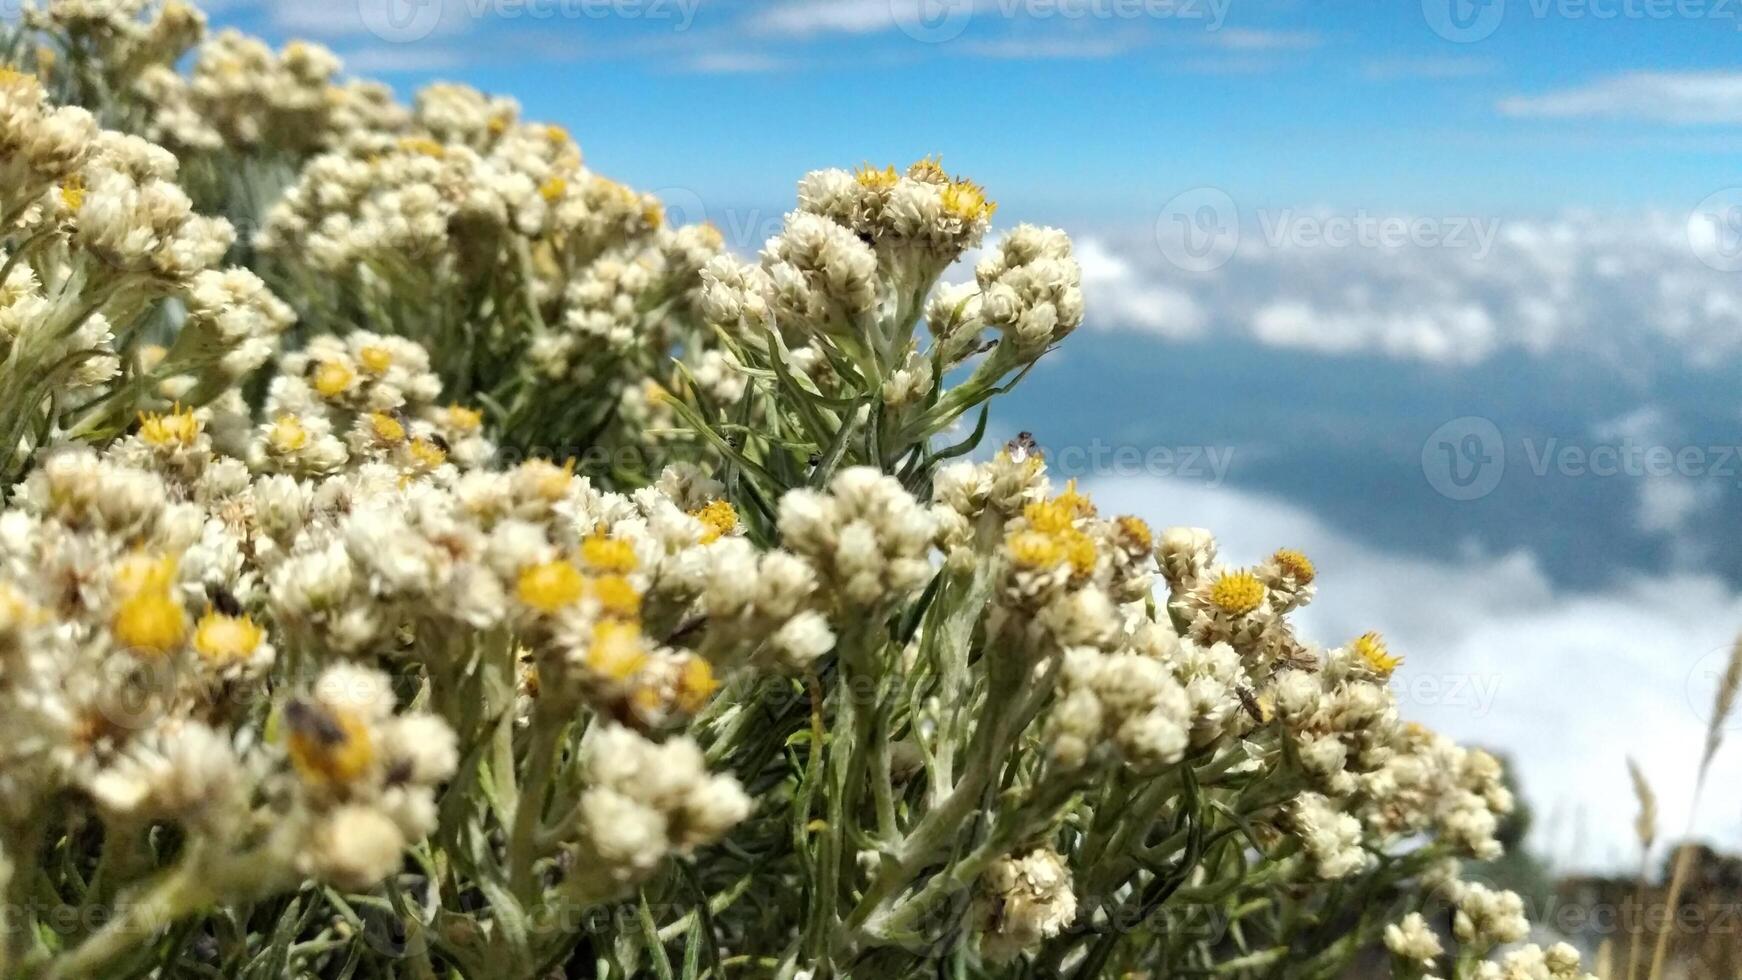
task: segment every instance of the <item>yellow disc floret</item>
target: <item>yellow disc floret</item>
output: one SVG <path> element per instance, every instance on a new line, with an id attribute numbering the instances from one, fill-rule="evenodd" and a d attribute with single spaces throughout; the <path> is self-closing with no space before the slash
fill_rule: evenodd
<path id="1" fill-rule="evenodd" d="M 290 414 L 285 414 L 278 417 L 268 431 L 268 441 L 272 450 L 281 455 L 298 452 L 307 446 L 309 439 L 309 433 L 299 418 Z"/>
<path id="2" fill-rule="evenodd" d="M 355 782 L 368 772 L 375 759 L 375 750 L 367 724 L 351 712 L 298 700 L 287 704 L 284 716 L 289 729 L 288 750 L 293 766 L 305 780 L 312 783 L 345 785 Z"/>
<path id="3" fill-rule="evenodd" d="M 174 448 L 190 446 L 196 441 L 202 429 L 202 425 L 191 410 L 182 410 L 178 404 L 170 413 L 143 413 L 139 415 L 140 426 L 139 433 L 140 439 L 149 445 L 160 448 Z"/>
<path id="4" fill-rule="evenodd" d="M 1286 574 L 1301 584 L 1308 584 L 1312 582 L 1316 573 L 1314 565 L 1304 553 L 1291 549 L 1280 549 L 1273 554 L 1272 561 Z"/>
<path id="5" fill-rule="evenodd" d="M 596 534 L 585 539 L 581 546 L 581 558 L 585 565 L 594 572 L 605 573 L 625 574 L 635 571 L 638 566 L 638 560 L 630 542 Z"/>
<path id="6" fill-rule="evenodd" d="M 371 431 L 377 442 L 389 445 L 395 445 L 406 439 L 406 430 L 403 422 L 394 415 L 383 412 L 371 412 L 368 417 Z"/>
<path id="7" fill-rule="evenodd" d="M 1388 677 L 1403 663 L 1403 658 L 1390 654 L 1381 636 L 1376 632 L 1369 632 L 1357 638 L 1351 643 L 1351 648 L 1371 670 L 1382 678 Z"/>
<path id="8" fill-rule="evenodd" d="M 541 612 L 552 613 L 572 605 L 582 597 L 585 587 L 585 579 L 574 565 L 566 561 L 555 561 L 529 566 L 519 575 L 516 592 L 521 602 Z"/>
<path id="9" fill-rule="evenodd" d="M 358 360 L 363 369 L 367 372 L 374 375 L 381 375 L 387 373 L 391 368 L 393 363 L 392 352 L 385 347 L 377 345 L 365 345 L 358 352 Z"/>
<path id="10" fill-rule="evenodd" d="M 322 397 L 330 399 L 339 397 L 350 390 L 355 381 L 355 372 L 347 365 L 339 360 L 321 360 L 314 370 L 311 384 Z"/>
<path id="11" fill-rule="evenodd" d="M 1053 535 L 1026 529 L 1010 535 L 1006 541 L 1006 548 L 1013 564 L 1020 568 L 1035 569 L 1054 568 L 1065 559 L 1065 550 Z"/>
<path id="12" fill-rule="evenodd" d="M 595 673 L 611 681 L 624 681 L 640 671 L 648 659 L 642 640 L 639 626 L 635 623 L 605 619 L 595 624 L 585 658 L 586 665 Z"/>
<path id="13" fill-rule="evenodd" d="M 181 646 L 187 631 L 186 615 L 182 606 L 174 600 L 168 589 L 147 589 L 123 600 L 118 606 L 112 621 L 112 631 L 116 641 L 138 654 L 152 656 L 168 654 Z"/>
<path id="14" fill-rule="evenodd" d="M 263 630 L 248 616 L 232 617 L 208 609 L 196 626 L 193 641 L 194 649 L 207 661 L 216 665 L 221 665 L 248 660 L 258 648 L 264 636 Z"/>
<path id="15" fill-rule="evenodd" d="M 601 609 L 606 615 L 628 620 L 636 619 L 640 615 L 642 599 L 641 594 L 628 579 L 620 575 L 606 575 L 589 580 L 588 592 L 598 602 Z"/>
<path id="16" fill-rule="evenodd" d="M 730 533 L 737 528 L 738 518 L 735 510 L 730 503 L 723 499 L 717 499 L 689 514 L 704 524 L 704 532 L 700 543 L 709 544 Z"/>
<path id="17" fill-rule="evenodd" d="M 1115 525 L 1121 544 L 1134 552 L 1149 552 L 1153 547 L 1153 532 L 1146 522 L 1135 516 L 1126 515 L 1116 518 Z"/>
<path id="18" fill-rule="evenodd" d="M 703 708 L 718 688 L 719 683 L 709 662 L 701 657 L 689 657 L 680 670 L 676 686 L 675 699 L 677 707 L 686 714 L 692 714 Z"/>
<path id="19" fill-rule="evenodd" d="M 1266 595 L 1266 588 L 1250 571 L 1241 571 L 1221 574 L 1211 586 L 1209 596 L 1210 601 L 1216 608 L 1229 615 L 1242 616 L 1251 613 L 1261 605 Z"/>

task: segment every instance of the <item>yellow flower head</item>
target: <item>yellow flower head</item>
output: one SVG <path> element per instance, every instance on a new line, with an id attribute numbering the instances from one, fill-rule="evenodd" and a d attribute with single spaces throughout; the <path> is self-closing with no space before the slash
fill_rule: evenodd
<path id="1" fill-rule="evenodd" d="M 693 656 L 684 661 L 677 680 L 675 698 L 677 707 L 686 714 L 692 714 L 703 708 L 718 688 L 719 683 L 709 662 L 702 657 Z"/>
<path id="2" fill-rule="evenodd" d="M 449 406 L 447 410 L 447 424 L 456 431 L 469 434 L 482 428 L 483 416 L 481 412 L 456 403 Z"/>
<path id="3" fill-rule="evenodd" d="M 988 219 L 997 211 L 997 204 L 988 200 L 980 186 L 969 180 L 959 180 L 951 183 L 943 189 L 941 197 L 945 212 L 965 222 L 970 223 Z"/>
<path id="4" fill-rule="evenodd" d="M 582 541 L 581 548 L 581 557 L 584 564 L 594 572 L 624 574 L 635 571 L 638 566 L 638 560 L 630 542 L 605 536 L 601 534 L 595 534 Z"/>
<path id="5" fill-rule="evenodd" d="M 907 172 L 909 178 L 919 181 L 936 184 L 947 184 L 950 178 L 941 165 L 941 158 L 931 156 L 927 156 L 910 165 Z"/>
<path id="6" fill-rule="evenodd" d="M 1067 503 L 1058 499 L 1050 501 L 1038 501 L 1026 505 L 1023 512 L 1024 517 L 1032 529 L 1043 534 L 1056 535 L 1073 529 L 1076 516 L 1075 510 Z"/>
<path id="7" fill-rule="evenodd" d="M 599 604 L 605 615 L 627 620 L 638 619 L 641 610 L 642 596 L 628 579 L 620 575 L 606 575 L 589 580 L 589 593 Z"/>
<path id="8" fill-rule="evenodd" d="M 304 780 L 312 783 L 345 785 L 355 782 L 368 772 L 375 760 L 375 749 L 366 723 L 351 712 L 300 700 L 293 700 L 286 705 L 284 716 L 289 731 L 288 748 L 292 764 Z"/>
<path id="9" fill-rule="evenodd" d="M 407 438 L 404 424 L 394 415 L 382 412 L 372 412 L 368 417 L 372 434 L 378 442 L 389 445 L 395 445 Z"/>
<path id="10" fill-rule="evenodd" d="M 585 659 L 588 669 L 612 681 L 624 681 L 640 671 L 648 659 L 643 645 L 639 625 L 606 618 L 595 624 Z"/>
<path id="11" fill-rule="evenodd" d="M 552 176 L 539 186 L 539 195 L 547 202 L 553 203 L 561 198 L 567 190 L 567 181 L 559 176 Z"/>
<path id="12" fill-rule="evenodd" d="M 170 413 L 139 413 L 140 424 L 139 435 L 142 441 L 156 448 L 180 448 L 190 446 L 195 442 L 202 430 L 202 424 L 191 410 L 182 410 L 178 404 Z"/>
<path id="13" fill-rule="evenodd" d="M 1056 498 L 1056 503 L 1070 509 L 1076 517 L 1086 518 L 1095 516 L 1096 509 L 1092 501 L 1085 495 L 1078 491 L 1075 479 L 1067 483 L 1065 490 Z"/>
<path id="14" fill-rule="evenodd" d="M 173 599 L 168 589 L 148 589 L 124 599 L 117 608 L 110 628 L 117 642 L 140 655 L 157 656 L 168 654 L 181 646 L 187 631 L 186 615 L 181 605 Z"/>
<path id="15" fill-rule="evenodd" d="M 1013 564 L 1020 568 L 1035 569 L 1047 569 L 1055 567 L 1065 559 L 1065 549 L 1054 535 L 1026 529 L 1012 534 L 1006 539 L 1006 548 Z"/>
<path id="16" fill-rule="evenodd" d="M 68 210 L 76 212 L 81 208 L 86 192 L 86 187 L 82 176 L 75 174 L 71 174 L 59 186 L 59 194 L 62 201 Z"/>
<path id="17" fill-rule="evenodd" d="M 1250 571 L 1223 573 L 1212 585 L 1209 597 L 1212 604 L 1224 613 L 1234 616 L 1241 616 L 1251 613 L 1261 605 L 1266 595 L 1266 588 Z"/>
<path id="18" fill-rule="evenodd" d="M 1357 638 L 1351 643 L 1351 648 L 1372 671 L 1382 678 L 1388 678 L 1403 661 L 1402 657 L 1391 655 L 1378 632 L 1369 632 Z"/>
<path id="19" fill-rule="evenodd" d="M 895 186 L 899 181 L 899 175 L 892 165 L 880 170 L 865 163 L 855 171 L 855 178 L 862 187 L 875 191 L 885 191 Z"/>
<path id="20" fill-rule="evenodd" d="M 319 362 L 313 373 L 312 383 L 315 389 L 322 397 L 330 399 L 339 397 L 351 389 L 355 381 L 355 372 L 343 361 L 327 359 Z"/>
<path id="21" fill-rule="evenodd" d="M 561 468 L 544 459 L 531 459 L 520 465 L 517 482 L 528 485 L 533 495 L 538 498 L 550 502 L 556 502 L 566 496 L 572 484 L 575 462 L 572 458 Z"/>
<path id="22" fill-rule="evenodd" d="M 578 601 L 584 593 L 585 581 L 579 570 L 568 561 L 555 561 L 531 566 L 521 572 L 517 584 L 517 595 L 522 603 L 541 612 L 552 613 L 567 607 Z"/>
<path id="23" fill-rule="evenodd" d="M 423 469 L 434 469 L 441 466 L 447 462 L 447 453 L 440 445 L 428 439 L 416 438 L 409 445 L 409 452 L 414 464 Z"/>
<path id="24" fill-rule="evenodd" d="M 298 452 L 307 446 L 309 439 L 309 433 L 298 417 L 291 414 L 282 414 L 275 420 L 268 432 L 268 441 L 272 450 L 281 455 Z"/>
<path id="25" fill-rule="evenodd" d="M 208 609 L 196 626 L 193 641 L 194 648 L 206 661 L 219 666 L 248 659 L 258 648 L 264 637 L 264 632 L 249 616 L 231 617 Z"/>
<path id="26" fill-rule="evenodd" d="M 1115 519 L 1115 526 L 1121 542 L 1129 550 L 1139 552 L 1147 552 L 1153 549 L 1153 532 L 1146 522 L 1136 516 L 1124 515 Z"/>
<path id="27" fill-rule="evenodd" d="M 1300 551 L 1291 549 L 1280 549 L 1273 554 L 1272 560 L 1282 571 L 1303 585 L 1311 583 L 1316 575 L 1315 567 L 1308 557 Z"/>
<path id="28" fill-rule="evenodd" d="M 664 205 L 658 201 L 652 201 L 643 206 L 642 217 L 646 225 L 651 228 L 657 228 L 663 225 L 665 216 Z"/>
<path id="29" fill-rule="evenodd" d="M 373 375 L 382 375 L 391 369 L 393 362 L 392 352 L 385 347 L 378 345 L 364 345 L 358 352 L 358 361 L 364 370 Z"/>
<path id="30" fill-rule="evenodd" d="M 737 528 L 738 517 L 732 505 L 724 499 L 717 499 L 710 502 L 703 508 L 690 512 L 690 516 L 694 517 L 704 525 L 705 530 L 701 540 L 703 544 L 709 544 L 730 533 Z"/>
<path id="31" fill-rule="evenodd" d="M 34 86 L 38 84 L 36 76 L 31 74 L 18 71 L 10 67 L 0 66 L 0 87 L 29 86 Z"/>

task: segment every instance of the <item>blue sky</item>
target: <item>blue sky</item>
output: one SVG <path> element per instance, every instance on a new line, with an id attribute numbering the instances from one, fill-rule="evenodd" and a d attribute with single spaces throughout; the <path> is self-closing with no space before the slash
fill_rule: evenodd
<path id="1" fill-rule="evenodd" d="M 363 69 L 408 88 L 433 78 L 457 78 L 519 96 L 530 115 L 571 125 L 597 168 L 655 187 L 680 186 L 733 206 L 783 204 L 794 176 L 814 167 L 937 154 L 986 183 L 1012 212 L 1045 219 L 1117 217 L 1133 208 L 1153 211 L 1182 189 L 1213 184 L 1254 205 L 1317 204 L 1339 208 L 1535 213 L 1565 208 L 1686 207 L 1733 179 L 1737 155 L 1742 6 L 1737 0 L 793 0 L 769 3 L 697 0 L 234 0 L 214 18 L 278 38 L 301 33 L 324 40 Z M 1450 6 L 1468 4 L 1475 30 L 1462 42 L 1436 34 Z"/>
<path id="2" fill-rule="evenodd" d="M 1742 621 L 1742 410 L 1735 383 L 1742 361 L 1742 0 L 434 0 L 227 0 L 212 19 L 278 40 L 312 36 L 407 96 L 427 80 L 459 80 L 520 99 L 527 117 L 566 124 L 596 170 L 660 194 L 680 220 L 713 220 L 735 249 L 753 253 L 791 205 L 794 181 L 810 168 L 907 161 L 936 152 L 999 199 L 998 231 L 1020 220 L 1060 224 L 1072 233 L 1084 276 L 1088 320 L 993 416 L 994 442 L 1032 429 L 1058 465 L 1101 447 L 1164 462 L 1132 469 L 1114 457 L 1076 471 L 1107 509 L 1218 531 L 1229 561 L 1254 562 L 1280 545 L 1306 549 L 1320 569 L 1319 596 L 1301 625 L 1327 645 L 1376 628 L 1407 658 L 1398 689 L 1409 717 L 1513 754 L 1543 820 L 1536 847 L 1567 866 L 1631 866 L 1626 755 L 1653 771 L 1667 826 L 1680 826 L 1718 667 Z M 1702 831 L 1742 846 L 1742 782 L 1724 775 L 1708 793 Z M 1597 458 L 1642 459 L 1647 451 L 1693 461 L 1667 469 L 1592 467 Z M 1485 479 L 1472 497 L 1447 464 Z"/>

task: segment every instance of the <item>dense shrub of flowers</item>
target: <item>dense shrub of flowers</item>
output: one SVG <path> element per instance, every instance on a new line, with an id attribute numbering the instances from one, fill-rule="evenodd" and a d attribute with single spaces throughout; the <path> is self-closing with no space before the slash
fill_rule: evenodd
<path id="1" fill-rule="evenodd" d="M 1495 858 L 1497 821 L 1513 807 L 1496 760 L 1402 721 L 1387 682 L 1400 662 L 1374 634 L 1326 650 L 1296 635 L 1288 618 L 1315 595 L 1313 562 L 1286 548 L 1251 568 L 1226 564 L 1209 532 L 1103 514 L 1075 484 L 1055 485 L 1031 439 L 980 450 L 986 407 L 1083 322 L 1078 266 L 1063 232 L 1020 224 L 993 238 L 987 193 L 934 162 L 807 174 L 784 226 L 756 255 L 731 255 L 710 227 L 669 228 L 657 200 L 589 170 L 569 133 L 522 120 L 513 101 L 437 84 L 404 107 L 319 47 L 216 34 L 182 0 L 54 0 L 28 12 L 0 78 L 0 619 L 0 853 L 4 976 L 451 976 L 1336 976 L 1360 951 L 1387 950 L 1398 977 L 1574 978 L 1577 953 L 1528 945 L 1519 896 L 1460 878 L 1460 860 Z M 972 275 L 941 281 L 974 248 Z"/>

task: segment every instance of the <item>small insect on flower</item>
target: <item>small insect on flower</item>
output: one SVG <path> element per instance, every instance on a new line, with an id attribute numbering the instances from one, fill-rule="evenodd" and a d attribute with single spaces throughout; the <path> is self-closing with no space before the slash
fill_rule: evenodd
<path id="1" fill-rule="evenodd" d="M 1221 611 L 1232 616 L 1244 616 L 1254 611 L 1264 602 L 1266 590 L 1262 583 L 1249 571 L 1223 573 L 1211 586 L 1209 596 L 1211 602 Z"/>
<path id="2" fill-rule="evenodd" d="M 1354 640 L 1351 645 L 1353 650 L 1370 669 L 1381 678 L 1388 678 L 1403 661 L 1402 657 L 1391 655 L 1378 632 L 1368 632 Z"/>
<path id="3" fill-rule="evenodd" d="M 293 699 L 285 705 L 284 718 L 289 730 L 288 749 L 293 766 L 305 780 L 319 784 L 345 785 L 356 781 L 368 771 L 375 759 L 374 747 L 366 724 L 352 713 L 300 699 Z"/>

